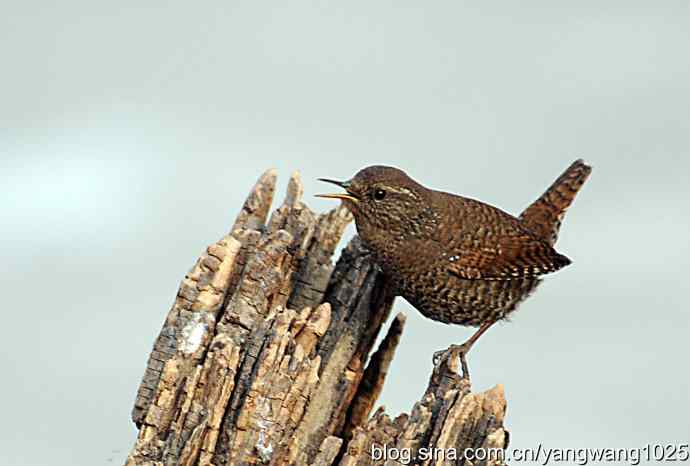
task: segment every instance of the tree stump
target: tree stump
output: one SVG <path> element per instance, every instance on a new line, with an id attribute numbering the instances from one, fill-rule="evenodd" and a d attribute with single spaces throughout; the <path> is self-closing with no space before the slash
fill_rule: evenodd
<path id="1" fill-rule="evenodd" d="M 393 297 L 382 274 L 370 260 L 358 237 L 351 240 L 334 266 L 330 260 L 352 215 L 343 206 L 317 216 L 301 201 L 302 186 L 296 173 L 291 177 L 284 202 L 269 216 L 276 183 L 275 171 L 267 171 L 256 183 L 228 234 L 210 246 L 180 283 L 179 290 L 149 357 L 131 416 L 140 430 L 126 465 L 302 465 L 503 464 L 497 457 L 472 462 L 462 455 L 466 448 L 505 450 L 509 436 L 502 426 L 506 405 L 501 385 L 476 395 L 459 373 L 457 360 L 444 359 L 435 366 L 425 393 L 409 413 L 391 419 L 381 408 L 371 415 L 405 324 L 405 316 L 398 313 L 376 351 L 372 349 L 393 305 Z"/>

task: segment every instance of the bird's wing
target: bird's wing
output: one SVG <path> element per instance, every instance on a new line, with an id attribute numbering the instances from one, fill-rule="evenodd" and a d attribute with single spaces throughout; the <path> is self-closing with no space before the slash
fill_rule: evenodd
<path id="1" fill-rule="evenodd" d="M 472 221 L 463 221 L 459 231 L 450 232 L 445 251 L 449 251 L 446 257 L 448 272 L 466 279 L 481 279 L 504 280 L 522 277 L 534 277 L 555 271 L 569 264 L 571 260 L 557 252 L 544 240 L 522 227 L 517 219 L 499 209 L 480 202 L 464 198 L 462 204 L 455 204 L 454 213 Z"/>
<path id="2" fill-rule="evenodd" d="M 528 235 L 523 236 L 507 237 L 499 238 L 495 246 L 486 246 L 479 248 L 468 247 L 457 250 L 453 256 L 448 257 L 448 271 L 453 274 L 466 279 L 483 279 L 504 280 L 523 277 L 534 277 L 555 271 L 569 264 L 570 260 L 565 256 L 558 253 L 549 245 Z"/>

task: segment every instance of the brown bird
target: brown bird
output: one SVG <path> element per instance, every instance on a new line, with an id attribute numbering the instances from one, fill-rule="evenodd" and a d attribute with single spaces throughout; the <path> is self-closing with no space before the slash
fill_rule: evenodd
<path id="1" fill-rule="evenodd" d="M 553 249 L 563 216 L 592 170 L 581 160 L 577 160 L 532 204 L 517 218 L 497 208 L 477 200 L 426 188 L 397 168 L 382 166 L 365 167 L 349 181 L 321 180 L 342 187 L 345 193 L 319 195 L 319 197 L 341 199 L 353 214 L 359 235 L 384 273 L 389 277 L 396 295 L 401 295 L 425 316 L 436 321 L 480 328 L 463 344 L 451 346 L 451 353 L 459 353 L 464 375 L 469 376 L 465 356 L 477 339 L 494 323 L 507 317 L 540 283 L 542 275 L 556 271 L 569 264 L 571 260 Z"/>

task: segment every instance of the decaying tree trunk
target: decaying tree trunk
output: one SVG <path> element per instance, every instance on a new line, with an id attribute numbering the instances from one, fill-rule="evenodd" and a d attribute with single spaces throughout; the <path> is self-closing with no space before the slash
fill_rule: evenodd
<path id="1" fill-rule="evenodd" d="M 413 407 L 411 413 L 392 419 L 380 409 L 371 416 L 405 323 L 405 317 L 398 313 L 376 352 L 371 353 L 376 339 L 394 304 L 384 278 L 372 263 L 356 237 L 347 245 L 334 268 L 330 259 L 351 216 L 342 206 L 318 217 L 301 202 L 302 186 L 296 174 L 290 180 L 285 201 L 268 219 L 277 176 L 270 170 L 258 180 L 228 235 L 210 246 L 182 281 L 174 303 L 152 350 L 131 416 L 140 431 L 126 465 L 259 465 L 500 464 L 491 460 L 472 462 L 460 459 L 465 448 L 506 448 L 508 436 L 502 425 L 506 406 L 501 386 L 479 394 L 470 393 L 469 383 L 458 375 L 457 360 L 445 359 L 433 369 L 425 395 Z"/>

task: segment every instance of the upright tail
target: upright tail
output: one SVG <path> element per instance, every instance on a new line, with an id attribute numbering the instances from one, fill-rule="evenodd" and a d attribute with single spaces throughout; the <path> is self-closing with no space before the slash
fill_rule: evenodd
<path id="1" fill-rule="evenodd" d="M 541 196 L 522 212 L 519 218 L 523 225 L 553 246 L 557 239 L 560 226 L 565 213 L 573 201 L 577 193 L 590 175 L 592 168 L 579 159 L 574 162 Z"/>

